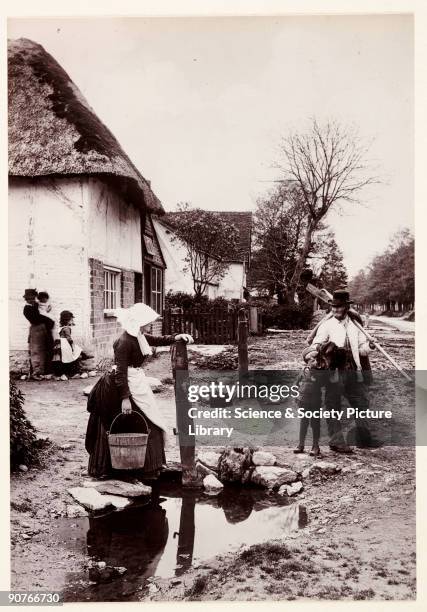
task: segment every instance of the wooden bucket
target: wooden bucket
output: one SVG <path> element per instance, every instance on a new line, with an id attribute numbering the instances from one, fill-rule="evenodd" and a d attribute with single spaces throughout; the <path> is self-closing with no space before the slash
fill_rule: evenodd
<path id="1" fill-rule="evenodd" d="M 111 430 L 117 418 L 124 415 L 121 413 L 115 417 L 110 427 L 110 431 L 107 433 L 111 459 L 112 468 L 122 470 L 143 468 L 145 460 L 148 438 L 150 431 L 144 417 L 136 411 L 132 411 L 143 419 L 148 433 L 124 433 L 112 434 Z"/>

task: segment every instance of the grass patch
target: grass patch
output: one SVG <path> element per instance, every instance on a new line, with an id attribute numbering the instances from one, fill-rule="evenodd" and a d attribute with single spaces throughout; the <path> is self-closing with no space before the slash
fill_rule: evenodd
<path id="1" fill-rule="evenodd" d="M 353 597 L 356 600 L 364 600 L 371 599 L 375 597 L 375 593 L 373 589 L 371 588 L 367 589 L 361 590 L 357 592 L 356 591 Z"/>
<path id="2" fill-rule="evenodd" d="M 254 545 L 240 553 L 238 560 L 242 561 L 251 566 L 260 565 L 261 562 L 266 561 L 270 564 L 276 561 L 280 561 L 284 559 L 289 559 L 292 555 L 290 551 L 285 544 L 270 543 L 265 543 Z"/>
<path id="3" fill-rule="evenodd" d="M 199 598 L 201 594 L 205 592 L 209 581 L 207 575 L 198 576 L 195 580 L 191 587 L 184 592 L 184 596 L 187 597 L 191 600 Z"/>

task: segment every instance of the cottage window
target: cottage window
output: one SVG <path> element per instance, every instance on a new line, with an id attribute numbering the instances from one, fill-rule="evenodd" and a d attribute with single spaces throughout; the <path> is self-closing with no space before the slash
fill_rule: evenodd
<path id="1" fill-rule="evenodd" d="M 120 271 L 112 268 L 104 268 L 104 309 L 109 310 L 114 309 L 120 307 Z"/>
<path id="2" fill-rule="evenodd" d="M 162 299 L 163 289 L 163 282 L 162 269 L 153 267 L 151 269 L 151 306 L 157 313 L 161 314 L 163 307 Z"/>

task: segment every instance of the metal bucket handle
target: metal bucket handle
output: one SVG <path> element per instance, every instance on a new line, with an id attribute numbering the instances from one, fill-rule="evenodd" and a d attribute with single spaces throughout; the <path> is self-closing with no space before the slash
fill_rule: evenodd
<path id="1" fill-rule="evenodd" d="M 145 417 L 140 413 L 132 409 L 131 413 L 125 414 L 121 412 L 114 418 L 107 433 L 110 434 L 114 423 L 120 416 L 128 416 L 133 413 L 136 414 L 142 418 L 145 424 L 147 431 L 147 435 L 151 434 L 150 433 L 150 430 L 146 421 Z"/>

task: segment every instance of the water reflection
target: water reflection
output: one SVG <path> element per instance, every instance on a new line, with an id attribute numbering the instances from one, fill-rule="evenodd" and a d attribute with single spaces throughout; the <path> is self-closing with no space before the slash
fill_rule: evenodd
<path id="1" fill-rule="evenodd" d="M 175 486 L 154 492 L 151 503 L 102 516 L 74 521 L 75 528 L 83 535 L 86 529 L 86 552 L 93 561 L 105 561 L 107 568 L 124 567 L 128 570 L 121 577 L 113 571 L 84 570 L 68 576 L 64 596 L 64 601 L 129 601 L 141 599 L 149 578 L 154 576 L 167 577 L 180 576 L 192 566 L 212 557 L 244 545 L 249 545 L 281 537 L 307 525 L 307 515 L 305 507 L 295 504 L 288 505 L 285 498 L 258 490 L 227 488 L 217 497 L 209 497 L 200 492 L 183 491 Z M 69 523 L 62 530 L 62 536 L 72 546 Z M 72 540 L 81 543 L 83 539 L 78 537 Z"/>

